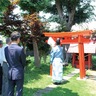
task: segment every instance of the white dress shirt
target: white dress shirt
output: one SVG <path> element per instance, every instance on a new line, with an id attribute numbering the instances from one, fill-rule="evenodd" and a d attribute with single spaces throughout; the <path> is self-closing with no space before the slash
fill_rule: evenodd
<path id="1" fill-rule="evenodd" d="M 3 46 L 1 49 L 0 47 L 0 63 L 2 67 L 3 62 L 5 59 L 4 48 Z"/>

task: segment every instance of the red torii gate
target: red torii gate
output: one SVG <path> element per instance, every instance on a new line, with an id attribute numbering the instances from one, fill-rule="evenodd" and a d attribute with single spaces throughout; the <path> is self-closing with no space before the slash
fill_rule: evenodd
<path id="1" fill-rule="evenodd" d="M 57 38 L 61 38 L 61 44 L 67 44 L 74 43 L 78 43 L 79 58 L 80 73 L 80 78 L 83 79 L 84 79 L 86 74 L 84 60 L 84 43 L 87 43 L 91 41 L 90 38 L 90 37 L 93 32 L 92 30 L 84 30 L 84 31 L 70 32 L 57 32 L 59 33 L 56 32 L 52 33 L 44 32 L 43 34 L 47 37 Z"/>

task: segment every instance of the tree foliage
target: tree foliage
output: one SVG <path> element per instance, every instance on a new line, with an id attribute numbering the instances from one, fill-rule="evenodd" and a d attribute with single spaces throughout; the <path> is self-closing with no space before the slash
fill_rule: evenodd
<path id="1" fill-rule="evenodd" d="M 34 38 L 38 41 L 40 41 L 41 38 L 42 40 L 43 33 L 42 35 L 43 26 L 43 22 L 42 24 L 38 18 L 36 13 L 30 15 L 26 15 L 23 20 L 19 19 L 21 18 L 20 15 L 14 14 L 13 13 L 14 8 L 16 8 L 16 6 L 10 5 L 9 5 L 7 10 L 6 11 L 5 13 L 4 11 L 3 18 L 3 22 L 1 26 L 0 24 L 0 30 L 1 30 L 3 35 L 7 36 L 11 36 L 9 35 L 14 31 L 19 31 L 21 34 L 21 39 L 22 43 L 32 43 L 32 38 Z"/>
<path id="2" fill-rule="evenodd" d="M 38 12 L 44 10 L 42 9 L 46 9 L 46 5 L 47 7 L 50 3 L 49 0 L 20 0 L 20 3 L 19 4 L 23 10 L 26 10 L 30 13 Z"/>
<path id="3" fill-rule="evenodd" d="M 0 0 L 0 22 L 2 22 L 3 12 L 5 12 L 7 8 L 10 3 L 8 0 Z"/>
<path id="4" fill-rule="evenodd" d="M 17 7 L 16 4 L 19 3 L 15 0 L 15 2 L 11 2 L 11 4 L 6 8 L 8 9 L 4 12 L 3 16 L 2 25 L 0 25 L 0 30 L 1 30 L 3 35 L 7 36 L 11 36 L 10 35 L 13 31 L 17 31 L 21 33 L 21 41 L 24 47 L 31 44 L 33 47 L 34 51 L 35 63 L 36 67 L 40 67 L 39 56 L 38 51 L 38 47 L 36 46 L 40 43 L 42 45 L 41 47 L 45 45 L 43 45 L 44 43 L 45 38 L 43 34 L 42 35 L 43 27 L 43 23 L 40 22 L 37 12 L 33 12 L 32 14 L 32 11 L 27 14 L 27 15 L 25 14 L 23 19 L 21 19 L 20 15 L 16 14 L 13 13 L 13 10 Z M 43 42 L 43 43 L 41 42 L 42 40 Z"/>
<path id="5" fill-rule="evenodd" d="M 39 12 L 40 11 L 46 8 L 46 5 L 50 4 L 47 2 L 50 0 L 20 0 L 19 4 L 22 10 L 29 12 L 28 13 L 28 15 L 34 14 L 34 13 L 38 14 Z M 34 55 L 36 55 L 37 53 L 38 55 L 34 57 L 37 59 L 37 56 L 38 58 L 39 61 L 39 57 L 38 56 L 39 55 L 41 54 L 39 54 L 38 53 L 38 49 L 39 47 L 39 50 L 40 52 L 42 47 L 43 48 L 43 46 L 45 46 L 46 45 L 47 46 L 45 42 L 44 40 L 47 38 L 43 38 L 42 37 L 41 35 L 41 37 L 42 39 L 39 39 L 36 46 L 36 43 L 33 38 L 33 49 L 35 50 L 34 53 L 35 51 Z M 33 32 L 33 35 L 37 34 L 39 38 L 40 36 L 39 34 L 43 32 L 43 30 L 42 29 L 43 27 L 38 27 L 41 25 L 42 26 L 42 24 L 40 24 L 41 23 L 37 21 L 35 22 L 36 26 L 39 26 L 37 27 L 36 28 L 32 22 L 28 24 L 32 26 L 30 26 L 31 28 L 31 32 Z M 30 18 L 29 16 L 28 19 L 31 19 L 27 21 L 31 22 L 29 21 L 35 17 Z M 45 48 L 43 49 L 42 50 L 45 51 L 47 49 L 47 51 L 49 47 L 45 47 L 47 48 L 45 50 Z M 40 62 L 37 62 L 37 60 L 34 61 L 38 63 Z M 40 46 L 37 48 L 37 45 Z M 41 29 L 42 31 L 42 32 L 40 31 Z M 34 31 L 33 29 L 34 26 Z M 36 51 L 36 47 L 37 49 Z"/>
<path id="6" fill-rule="evenodd" d="M 6 10 L 7 6 L 11 3 L 7 0 L 0 0 L 0 10 L 1 12 Z"/>
<path id="7" fill-rule="evenodd" d="M 16 0 L 10 4 L 9 0 L 1 0 L 0 5 L 1 3 L 0 10 L 1 8 L 1 13 L 3 12 L 2 18 L 0 18 L 2 21 L 2 25 L 0 25 L 0 30 L 4 33 L 1 33 L 8 36 L 15 30 L 16 30 L 20 32 L 22 36 L 21 39 L 23 45 L 25 46 L 27 44 L 32 44 L 33 42 L 32 40 L 34 39 L 38 44 L 43 40 L 45 39 L 42 34 L 44 26 L 43 25 L 38 18 L 38 13 L 41 11 L 49 12 L 53 14 L 51 20 L 52 22 L 53 18 L 55 21 L 56 22 L 60 23 L 64 28 L 61 29 L 62 32 L 62 30 L 64 31 L 65 26 L 67 26 L 66 30 L 67 29 L 69 32 L 73 24 L 82 22 L 89 18 L 93 13 L 92 12 L 92 6 L 90 4 L 91 0 Z M 26 10 L 28 13 L 23 20 L 20 20 L 20 16 L 17 14 L 13 14 L 13 10 L 16 6 L 14 5 L 18 3 L 20 5 L 22 10 Z M 42 45 L 43 45 L 44 42 L 39 45 L 39 46 Z M 40 47 L 46 49 L 43 46 Z M 54 17 L 54 15 L 55 16 L 55 20 Z"/>
<path id="8" fill-rule="evenodd" d="M 94 14 L 92 10 L 93 10 L 93 5 L 92 7 L 91 2 L 94 0 L 52 0 L 52 2 L 50 0 L 51 4 L 50 2 L 51 5 L 49 6 L 45 6 L 48 8 L 44 9 L 45 12 L 49 12 L 54 15 L 51 16 L 53 17 L 50 17 L 51 22 L 52 20 L 56 22 L 61 24 L 62 20 L 63 21 L 65 25 L 70 25 L 71 28 L 73 24 L 78 23 L 84 22 L 89 19 L 89 20 L 93 18 L 89 18 L 92 17 Z M 53 1 L 55 3 L 52 3 Z M 63 16 L 60 16 L 61 15 Z"/>

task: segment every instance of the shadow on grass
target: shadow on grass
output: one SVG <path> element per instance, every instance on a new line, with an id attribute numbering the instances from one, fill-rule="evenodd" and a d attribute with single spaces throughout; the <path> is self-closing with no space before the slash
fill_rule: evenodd
<path id="1" fill-rule="evenodd" d="M 38 80 L 42 79 L 42 75 L 49 75 L 49 66 L 51 65 L 46 64 L 42 64 L 40 68 L 35 67 L 31 62 L 27 67 L 26 65 L 25 72 L 24 76 L 25 74 L 24 78 L 25 76 L 24 81 L 24 95 L 22 96 L 34 96 L 32 94 L 38 91 L 38 90 L 42 90 L 41 89 L 37 87 L 37 89 L 34 84 L 34 83 L 38 84 L 39 84 L 40 80 L 39 83 Z M 44 83 L 45 85 L 45 80 Z M 40 85 L 35 85 L 38 86 Z M 46 78 L 46 77 L 45 76 L 45 78 Z M 50 78 L 49 77 L 49 79 L 50 79 Z M 41 83 L 42 83 L 42 82 L 41 81 Z M 42 85 L 43 87 L 43 84 Z M 26 87 L 26 85 L 27 85 L 27 86 Z M 32 88 L 32 86 L 33 86 L 33 87 Z M 29 87 L 29 88 L 28 89 L 28 87 Z M 34 87 L 35 87 L 35 88 L 34 89 Z M 36 83 L 36 82 L 37 82 L 37 83 Z"/>
<path id="2" fill-rule="evenodd" d="M 24 82 L 25 84 L 33 80 L 38 80 L 42 78 L 41 76 L 44 75 L 49 75 L 50 73 L 50 63 L 48 59 L 48 62 L 45 64 L 43 61 L 40 68 L 35 67 L 34 65 L 34 61 L 32 59 L 31 63 L 28 64 L 25 69 L 25 78 L 27 79 L 23 80 L 26 82 Z M 63 68 L 63 71 L 64 75 L 65 75 L 71 72 L 73 69 L 70 63 L 69 65 Z"/>
<path id="3" fill-rule="evenodd" d="M 63 88 L 60 87 L 58 87 L 59 85 L 54 85 L 54 84 L 52 84 L 50 86 L 43 89 L 42 88 L 33 88 L 33 89 L 32 88 L 26 88 L 26 87 L 24 87 L 24 93 L 23 93 L 23 96 L 29 95 L 28 96 L 43 96 L 43 94 L 45 94 L 44 96 L 64 96 L 62 95 L 63 93 L 60 92 L 63 90 Z M 60 86 L 64 85 L 64 84 L 68 83 L 69 81 L 65 81 L 65 82 L 63 82 L 62 84 L 60 84 Z M 65 93 L 65 91 L 66 91 L 67 94 L 68 89 L 65 90 L 65 88 L 64 88 L 64 93 Z M 74 94 L 72 96 L 78 96 L 78 95 L 75 95 Z M 71 95 L 66 95 L 66 96 L 71 96 Z M 57 88 L 56 87 L 54 88 L 54 86 L 57 86 Z M 46 95 L 46 94 L 49 94 L 49 95 Z M 60 93 L 57 92 L 59 91 Z M 51 95 L 54 94 L 54 95 Z M 55 92 L 55 91 L 57 91 Z M 51 94 L 51 93 L 53 93 Z M 69 93 L 69 92 L 68 92 Z M 71 94 L 71 93 L 70 93 Z M 64 95 L 65 96 L 65 95 Z"/>
<path id="4" fill-rule="evenodd" d="M 87 77 L 87 79 L 92 80 L 96 80 L 96 75 L 86 75 Z"/>
<path id="5" fill-rule="evenodd" d="M 48 93 L 45 93 L 41 96 L 79 96 L 78 93 L 74 92 L 72 92 L 72 90 L 65 88 L 58 87 L 54 89 Z"/>
<path id="6" fill-rule="evenodd" d="M 28 81 L 29 83 L 31 79 L 32 82 L 32 80 L 36 80 L 41 79 L 41 75 L 49 75 L 50 66 L 49 68 L 50 64 L 46 63 L 47 64 L 42 63 L 40 68 L 35 67 L 34 64 L 35 63 L 32 63 L 28 64 L 25 68 L 25 75 L 24 73 L 25 77 L 24 75 L 25 79 L 25 83 L 24 81 L 25 85 Z"/>
<path id="7" fill-rule="evenodd" d="M 35 88 L 31 89 L 33 88 L 28 88 L 24 87 L 23 94 L 23 96 L 33 96 L 34 92 L 37 92 L 35 91 L 40 90 L 40 88 Z"/>
<path id="8" fill-rule="evenodd" d="M 31 95 L 39 90 L 43 90 L 41 89 L 44 88 L 51 83 L 51 79 L 50 76 L 48 77 L 50 70 L 50 64 L 49 59 L 46 64 L 43 62 L 42 63 L 40 68 L 35 67 L 34 65 L 34 61 L 33 59 L 32 61 L 30 57 L 31 62 L 26 62 L 28 63 L 26 67 L 25 68 L 25 72 L 24 76 L 25 74 L 24 78 L 25 76 L 24 83 L 24 95 L 22 96 L 33 96 Z M 72 68 L 71 65 L 68 66 L 64 68 L 64 73 L 67 73 L 65 74 L 69 73 L 70 69 Z M 68 82 L 66 81 L 65 81 L 64 84 Z M 48 95 L 48 96 L 52 96 L 52 95 Z M 55 95 L 53 95 L 53 96 L 57 96 Z M 40 83 L 40 87 L 39 85 Z M 60 96 L 59 94 L 58 96 Z"/>

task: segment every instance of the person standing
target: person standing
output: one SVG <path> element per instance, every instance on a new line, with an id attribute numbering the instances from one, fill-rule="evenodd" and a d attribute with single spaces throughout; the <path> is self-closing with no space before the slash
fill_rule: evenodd
<path id="1" fill-rule="evenodd" d="M 4 57 L 3 50 L 3 43 L 1 39 L 0 42 L 0 96 L 2 92 L 2 66 Z"/>
<path id="2" fill-rule="evenodd" d="M 5 45 L 3 50 L 4 54 L 4 58 L 2 66 L 3 77 L 2 86 L 2 96 L 7 96 L 8 92 L 8 69 L 9 65 L 6 60 L 5 57 L 5 53 L 4 49 L 9 45 L 11 44 L 11 38 L 7 38 L 6 41 L 6 45 Z"/>
<path id="3" fill-rule="evenodd" d="M 14 96 L 14 92 L 15 94 L 14 89 L 16 86 L 16 96 L 22 96 L 23 94 L 22 90 L 23 91 L 24 74 L 24 67 L 26 63 L 26 59 L 25 54 L 23 48 L 18 45 L 20 42 L 20 33 L 15 31 L 15 33 L 14 31 L 11 35 L 11 41 L 12 41 L 10 45 L 9 46 L 5 48 L 5 56 L 7 61 L 9 65 L 9 71 L 8 73 L 9 77 L 8 75 L 9 81 L 8 95 L 6 96 Z"/>
<path id="4" fill-rule="evenodd" d="M 56 44 L 54 47 L 53 46 L 50 54 L 51 55 L 51 59 L 52 69 L 52 80 L 54 84 L 61 84 L 63 80 L 63 64 L 64 60 L 63 53 L 63 47 L 60 46 L 60 39 L 58 38 L 57 37 Z"/>

